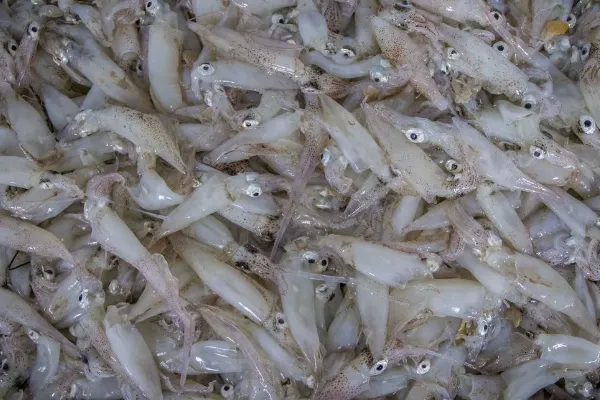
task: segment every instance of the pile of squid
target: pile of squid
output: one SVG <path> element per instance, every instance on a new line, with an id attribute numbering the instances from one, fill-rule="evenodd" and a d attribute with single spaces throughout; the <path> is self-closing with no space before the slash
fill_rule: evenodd
<path id="1" fill-rule="evenodd" d="M 488 400 L 600 399 L 600 5 L 590 0 L 166 0 L 6 0 L 0 6 L 0 398 L 8 400 L 199 399 L 260 400 L 441 399 Z"/>

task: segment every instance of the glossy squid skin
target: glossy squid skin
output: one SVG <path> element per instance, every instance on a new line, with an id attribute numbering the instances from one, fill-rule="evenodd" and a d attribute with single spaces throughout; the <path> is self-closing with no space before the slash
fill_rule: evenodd
<path id="1" fill-rule="evenodd" d="M 600 311 L 600 271 L 597 173 L 600 169 L 598 74 L 598 8 L 568 1 L 534 0 L 527 10 L 523 1 L 362 0 L 192 1 L 172 6 L 153 0 L 144 4 L 121 0 L 89 4 L 60 0 L 57 6 L 19 0 L 0 8 L 0 110 L 9 126 L 0 129 L 0 254 L 0 300 L 7 305 L 0 314 L 0 397 L 15 400 L 27 397 L 85 398 L 350 400 L 392 395 L 407 400 L 430 398 L 527 398 L 542 390 L 561 390 L 588 398 L 597 395 L 590 370 L 599 366 L 597 315 Z M 29 376 L 28 389 L 18 387 Z M 56 329 L 69 329 L 69 339 Z"/>

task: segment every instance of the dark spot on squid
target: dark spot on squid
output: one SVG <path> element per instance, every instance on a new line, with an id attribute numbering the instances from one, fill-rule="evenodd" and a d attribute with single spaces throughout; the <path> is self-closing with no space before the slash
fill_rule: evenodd
<path id="1" fill-rule="evenodd" d="M 241 261 L 237 261 L 236 263 L 235 261 L 235 266 L 243 270 L 244 271 L 249 271 L 250 269 L 249 265 L 245 262 Z"/>
<path id="2" fill-rule="evenodd" d="M 259 250 L 254 246 L 250 244 L 247 244 L 244 246 L 247 251 L 252 254 L 256 254 L 259 253 Z"/>
<path id="3" fill-rule="evenodd" d="M 326 72 L 323 69 L 315 65 L 311 66 L 311 67 L 315 74 L 320 75 L 324 74 Z"/>
<path id="4" fill-rule="evenodd" d="M 28 378 L 23 376 L 20 376 L 16 378 L 15 382 L 15 386 L 20 390 L 26 390 L 28 387 Z"/>
<path id="5" fill-rule="evenodd" d="M 366 364 L 370 366 L 373 364 L 374 360 L 374 358 L 370 350 L 369 349 L 365 349 L 362 351 L 362 355 L 365 359 L 366 360 Z"/>

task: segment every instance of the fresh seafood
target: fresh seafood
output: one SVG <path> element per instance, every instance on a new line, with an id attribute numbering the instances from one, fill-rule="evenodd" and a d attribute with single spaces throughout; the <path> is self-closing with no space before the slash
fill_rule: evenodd
<path id="1" fill-rule="evenodd" d="M 10 0 L 0 5 L 0 243 L 0 398 L 9 400 L 80 399 L 345 400 L 358 399 L 571 400 L 600 399 L 600 4 L 587 0 L 105 0 Z"/>

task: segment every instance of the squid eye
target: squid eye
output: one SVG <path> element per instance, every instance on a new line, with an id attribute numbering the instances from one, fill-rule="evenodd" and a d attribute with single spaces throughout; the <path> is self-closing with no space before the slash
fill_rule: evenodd
<path id="1" fill-rule="evenodd" d="M 431 364 L 430 360 L 429 359 L 425 359 L 421 361 L 417 367 L 417 374 L 421 375 L 426 373 L 430 370 Z"/>
<path id="2" fill-rule="evenodd" d="M 417 128 L 411 128 L 406 131 L 405 135 L 411 142 L 416 143 L 420 143 L 424 142 L 425 138 L 425 136 L 422 130 Z"/>
<path id="3" fill-rule="evenodd" d="M 594 119 L 590 116 L 589 115 L 585 115 L 580 117 L 579 122 L 580 128 L 583 133 L 588 134 L 595 132 L 596 128 L 596 124 Z"/>
<path id="4" fill-rule="evenodd" d="M 242 127 L 246 129 L 258 126 L 259 122 L 257 120 L 251 119 L 245 119 L 242 123 Z"/>
<path id="5" fill-rule="evenodd" d="M 567 24 L 568 24 L 569 28 L 573 28 L 576 24 L 577 20 L 574 14 L 569 14 L 566 20 Z"/>
<path id="6" fill-rule="evenodd" d="M 455 60 L 458 59 L 459 55 L 459 53 L 453 47 L 449 47 L 446 51 L 447 58 L 451 60 Z"/>
<path id="7" fill-rule="evenodd" d="M 200 74 L 204 76 L 208 76 L 213 74 L 214 72 L 214 67 L 209 63 L 204 63 L 200 65 Z"/>
<path id="8" fill-rule="evenodd" d="M 232 385 L 228 384 L 226 384 L 221 387 L 220 393 L 223 398 L 230 398 L 234 396 L 234 391 Z"/>
<path id="9" fill-rule="evenodd" d="M 53 280 L 54 278 L 55 271 L 51 268 L 50 267 L 46 267 L 43 271 L 43 275 L 46 280 Z"/>
<path id="10" fill-rule="evenodd" d="M 78 296 L 78 300 L 80 303 L 83 299 L 83 293 L 80 293 L 79 298 Z"/>
<path id="11" fill-rule="evenodd" d="M 591 44 L 588 43 L 582 47 L 580 51 L 581 57 L 582 60 L 584 61 L 588 58 L 591 47 Z"/>
<path id="12" fill-rule="evenodd" d="M 307 251 L 303 254 L 303 257 L 309 264 L 313 264 L 317 262 L 318 256 L 318 255 L 316 252 L 312 251 Z"/>
<path id="13" fill-rule="evenodd" d="M 492 47 L 501 53 L 504 57 L 509 58 L 510 58 L 511 54 L 508 46 L 505 42 L 501 41 L 499 41 L 495 43 L 494 44 Z"/>
<path id="14" fill-rule="evenodd" d="M 499 21 L 503 19 L 503 15 L 499 12 L 498 11 L 494 11 L 492 14 L 493 19 L 497 21 Z"/>
<path id="15" fill-rule="evenodd" d="M 525 331 L 525 335 L 530 339 L 532 340 L 535 339 L 535 333 L 531 331 Z"/>
<path id="16" fill-rule="evenodd" d="M 245 191 L 246 194 L 251 197 L 258 197 L 262 194 L 262 190 L 260 186 L 256 184 L 250 184 Z"/>
<path id="17" fill-rule="evenodd" d="M 484 320 L 480 320 L 480 321 L 477 326 L 477 330 L 478 334 L 482 336 L 487 334 L 489 327 L 488 323 Z"/>
<path id="18" fill-rule="evenodd" d="M 352 58 L 356 56 L 356 51 L 351 48 L 347 46 L 343 46 L 340 50 L 340 51 L 345 58 Z"/>
<path id="19" fill-rule="evenodd" d="M 39 31 L 39 26 L 36 22 L 32 22 L 29 27 L 28 30 L 28 34 L 33 37 L 35 37 L 38 35 Z"/>
<path id="20" fill-rule="evenodd" d="M 545 155 L 546 152 L 542 149 L 538 147 L 534 146 L 529 147 L 529 151 L 530 155 L 537 159 L 544 159 Z"/>
<path id="21" fill-rule="evenodd" d="M 528 95 L 523 98 L 522 105 L 525 109 L 530 110 L 532 110 L 537 104 L 537 102 L 535 98 L 531 95 Z"/>
<path id="22" fill-rule="evenodd" d="M 379 71 L 371 73 L 371 78 L 374 82 L 378 83 L 382 81 L 383 77 L 383 74 L 380 72 Z"/>
<path id="23" fill-rule="evenodd" d="M 379 360 L 370 370 L 370 372 L 372 376 L 381 374 L 387 367 L 388 361 L 386 360 Z"/>
<path id="24" fill-rule="evenodd" d="M 443 74 L 448 75 L 450 75 L 451 71 L 451 67 L 450 66 L 447 62 L 443 61 L 440 64 L 440 70 Z"/>
<path id="25" fill-rule="evenodd" d="M 7 43 L 6 47 L 9 54 L 14 56 L 15 55 L 18 48 L 18 47 L 15 41 L 13 40 L 12 40 Z"/>
<path id="26" fill-rule="evenodd" d="M 275 320 L 276 328 L 280 329 L 284 329 L 287 325 L 285 317 L 283 313 L 277 313 L 275 316 Z"/>
<path id="27" fill-rule="evenodd" d="M 460 164 L 456 161 L 452 159 L 451 159 L 447 161 L 446 160 L 445 166 L 448 171 L 458 171 L 460 168 Z"/>
<path id="28" fill-rule="evenodd" d="M 285 22 L 283 15 L 279 14 L 274 14 L 271 18 L 271 22 L 274 24 L 284 24 Z"/>
<path id="29" fill-rule="evenodd" d="M 308 83 L 301 88 L 301 91 L 304 93 L 316 93 L 319 91 L 316 83 Z"/>

